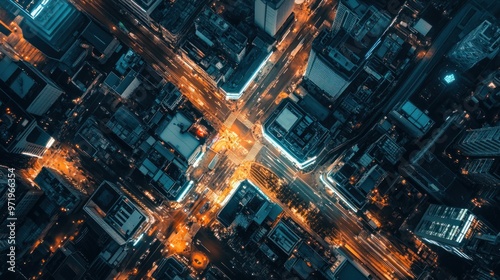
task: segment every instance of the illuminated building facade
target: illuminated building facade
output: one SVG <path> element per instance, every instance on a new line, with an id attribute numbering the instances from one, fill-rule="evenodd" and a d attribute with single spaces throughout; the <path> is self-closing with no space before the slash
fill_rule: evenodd
<path id="1" fill-rule="evenodd" d="M 149 220 L 148 216 L 127 197 L 112 183 L 105 181 L 99 187 L 92 195 L 88 201 L 83 207 L 86 214 L 119 245 L 123 245 L 130 242 L 144 232 L 139 230 L 145 228 Z"/>
<path id="2" fill-rule="evenodd" d="M 325 176 L 321 175 L 320 179 L 325 186 L 330 190 L 348 207 L 353 211 L 357 212 L 368 204 L 369 197 L 372 193 L 382 182 L 387 177 L 387 172 L 379 165 L 374 163 L 378 157 L 372 157 L 370 147 L 367 151 L 360 150 L 356 144 L 349 150 L 345 152 L 341 155 L 333 162 Z"/>
<path id="3" fill-rule="evenodd" d="M 19 14 L 23 16 L 27 25 L 35 35 L 42 39 L 56 51 L 60 51 L 68 48 L 70 44 L 75 41 L 70 39 L 75 37 L 75 31 L 82 27 L 87 21 L 83 15 L 71 4 L 65 0 L 2 0 L 5 4 L 6 8 L 15 14 Z"/>
<path id="4" fill-rule="evenodd" d="M 500 49 L 500 26 L 485 19 L 478 27 L 473 30 L 452 49 L 448 55 L 450 59 L 458 65 L 458 67 L 465 71 L 469 69 L 482 60 L 486 58 L 494 58 Z"/>
<path id="5" fill-rule="evenodd" d="M 467 209 L 432 204 L 427 210 L 414 231 L 415 235 L 421 238 L 428 243 L 436 245 L 460 257 L 471 260 L 473 259 L 473 254 L 466 249 L 467 245 L 473 238 L 478 233 L 486 231 L 487 227 L 473 214 Z"/>
<path id="6" fill-rule="evenodd" d="M 355 24 L 359 21 L 360 15 L 366 9 L 365 5 L 361 4 L 355 0 L 343 0 L 338 2 L 336 14 L 332 26 L 332 32 L 336 32 L 342 29 L 349 31 L 353 28 Z"/>
<path id="7" fill-rule="evenodd" d="M 151 13 L 155 10 L 162 1 L 160 0 L 120 0 L 120 3 L 126 8 L 134 15 L 145 23 L 149 25 L 151 19 L 150 18 Z"/>
<path id="8" fill-rule="evenodd" d="M 262 29 L 271 36 L 275 36 L 281 27 L 292 13 L 294 5 L 294 0 L 255 0 L 255 4 L 254 21 L 256 25 Z"/>
<path id="9" fill-rule="evenodd" d="M 50 148 L 55 141 L 56 140 L 38 126 L 34 120 L 28 126 L 22 133 L 16 137 L 15 145 L 10 150 L 10 152 L 35 157 L 41 158 L 47 150 L 49 148 Z"/>
<path id="10" fill-rule="evenodd" d="M 29 113 L 40 116 L 46 113 L 62 94 L 63 90 L 50 79 L 37 69 L 30 64 L 23 61 L 15 61 L 9 57 L 0 53 L 0 85 L 6 90 L 10 97 L 18 103 Z"/>
<path id="11" fill-rule="evenodd" d="M 16 102 L 8 96 L 6 92 L 0 87 L 0 145 L 7 153 L 22 154 L 31 157 L 42 157 L 47 150 L 47 149 L 51 147 L 56 140 L 39 127 L 35 119 L 20 108 Z"/>
<path id="12" fill-rule="evenodd" d="M 466 131 L 456 146 L 461 152 L 463 154 L 467 156 L 500 156 L 500 125 L 495 127 L 488 127 Z"/>
<path id="13" fill-rule="evenodd" d="M 350 10 L 341 2 L 338 7 L 343 7 L 344 11 L 338 11 L 333 27 L 333 32 L 324 29 L 314 41 L 308 61 L 305 77 L 319 88 L 327 93 L 331 99 L 336 99 L 342 94 L 359 72 L 362 65 L 381 41 L 381 37 L 390 23 L 391 19 L 387 14 L 378 10 L 373 6 L 368 6 L 358 3 L 355 10 Z M 355 16 L 360 19 L 353 18 Z"/>
<path id="14" fill-rule="evenodd" d="M 462 169 L 462 173 L 468 177 L 472 180 L 480 184 L 488 186 L 496 186 L 500 185 L 500 164 L 497 159 L 491 158 L 483 158 L 479 159 L 468 160 Z"/>
<path id="15" fill-rule="evenodd" d="M 264 138 L 281 151 L 283 155 L 293 163 L 300 169 L 303 169 L 314 164 L 318 155 L 323 148 L 328 135 L 328 130 L 299 107 L 291 99 L 284 99 L 275 111 L 265 122 L 262 127 Z"/>

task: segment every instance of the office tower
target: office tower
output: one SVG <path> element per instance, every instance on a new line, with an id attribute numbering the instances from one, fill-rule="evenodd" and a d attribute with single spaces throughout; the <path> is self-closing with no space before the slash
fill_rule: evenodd
<path id="1" fill-rule="evenodd" d="M 332 24 L 332 32 L 336 32 L 343 29 L 349 32 L 359 20 L 361 15 L 362 9 L 364 9 L 364 5 L 355 0 L 342 0 L 338 3 L 336 15 Z"/>
<path id="2" fill-rule="evenodd" d="M 62 94 L 63 90 L 49 78 L 30 64 L 23 61 L 16 61 L 6 55 L 0 54 L 0 85 L 7 93 L 14 100 L 25 110 L 29 113 L 40 116 L 46 113 Z"/>
<path id="3" fill-rule="evenodd" d="M 456 147 L 460 150 L 463 155 L 470 156 L 480 156 L 484 157 L 493 156 L 500 156 L 500 125 L 495 127 L 489 127 L 477 129 L 473 129 L 465 132 L 465 133 L 459 141 Z"/>
<path id="4" fill-rule="evenodd" d="M 84 211 L 89 218 L 88 220 L 93 221 L 93 226 L 99 231 L 104 231 L 120 246 L 138 238 L 144 232 L 149 220 L 148 216 L 132 201 L 128 197 L 122 193 L 118 187 L 108 181 L 104 181 L 94 193 L 84 206 Z"/>
<path id="5" fill-rule="evenodd" d="M 274 146 L 299 169 L 303 169 L 314 164 L 319 154 L 324 147 L 329 134 L 327 129 L 323 125 L 317 121 L 294 102 L 289 99 L 284 99 L 272 114 L 266 120 L 262 126 L 263 137 Z"/>
<path id="6" fill-rule="evenodd" d="M 257 26 L 261 28 L 267 33 L 272 36 L 275 36 L 276 34 L 291 14 L 294 6 L 294 0 L 255 0 L 255 6 L 254 21 Z"/>
<path id="7" fill-rule="evenodd" d="M 466 71 L 485 58 L 493 59 L 500 49 L 500 26 L 485 19 L 478 27 L 473 30 L 454 46 L 454 48 L 450 51 L 449 56 L 450 60 L 457 64 L 461 70 Z"/>
<path id="8" fill-rule="evenodd" d="M 149 24 L 151 20 L 150 16 L 153 11 L 157 8 L 162 1 L 163 0 L 119 0 L 120 3 L 134 15 L 143 22 L 149 25 Z"/>
<path id="9" fill-rule="evenodd" d="M 11 12 L 24 18 L 22 24 L 24 36 L 29 41 L 30 37 L 29 35 L 33 34 L 43 40 L 52 50 L 50 51 L 42 47 L 40 48 L 42 52 L 48 54 L 52 57 L 58 56 L 58 53 L 67 49 L 79 35 L 77 31 L 83 27 L 88 21 L 83 14 L 76 9 L 73 5 L 64 0 L 36 0 L 32 1 L 4 0 L 0 0 L 1 5 Z"/>
<path id="10" fill-rule="evenodd" d="M 55 141 L 52 137 L 38 126 L 36 120 L 19 107 L 13 99 L 9 98 L 6 92 L 0 87 L 0 146 L 8 153 L 21 154 L 33 157 L 42 157 L 48 148 L 50 148 Z"/>
<path id="11" fill-rule="evenodd" d="M 371 55 L 375 46 L 389 25 L 391 20 L 387 14 L 379 11 L 373 6 L 360 5 L 354 13 L 359 16 L 359 20 L 355 20 L 355 24 L 349 23 L 345 23 L 347 28 L 340 28 L 335 32 L 323 30 L 318 37 L 314 40 L 307 66 L 305 77 L 328 95 L 333 100 L 337 99 L 346 89 L 357 75 L 365 62 Z M 341 27 L 343 24 L 336 24 Z"/>
<path id="12" fill-rule="evenodd" d="M 431 129 L 435 122 L 426 114 L 411 102 L 407 101 L 400 107 L 392 111 L 389 116 L 406 132 L 413 137 L 419 138 L 423 136 Z"/>
<path id="13" fill-rule="evenodd" d="M 500 106 L 500 69 L 496 69 L 496 70 L 492 72 L 481 81 L 476 88 L 474 92 L 474 97 L 481 101 L 483 105 L 489 109 Z"/>
<path id="14" fill-rule="evenodd" d="M 10 152 L 35 157 L 41 158 L 48 148 L 50 148 L 55 141 L 56 140 L 38 126 L 34 120 L 29 125 L 22 133 L 15 138 L 15 143 Z"/>
<path id="15" fill-rule="evenodd" d="M 232 60 L 236 63 L 240 63 L 245 55 L 248 40 L 246 36 L 216 13 L 210 9 L 204 9 L 195 21 L 196 36 L 209 46 L 218 48 Z"/>
<path id="16" fill-rule="evenodd" d="M 338 98 L 342 92 L 346 89 L 354 75 L 355 70 L 357 70 L 357 65 L 359 61 L 359 57 L 356 57 L 356 60 L 352 61 L 346 59 L 333 48 L 326 55 L 319 51 L 320 47 L 316 48 L 314 46 L 311 50 L 305 75 L 306 78 L 328 94 L 333 99 Z M 335 57 L 343 60 L 344 64 L 337 63 L 338 67 L 332 61 Z M 322 35 L 328 35 L 325 31 Z"/>
<path id="17" fill-rule="evenodd" d="M 468 243 L 472 240 L 475 235 L 489 230 L 478 218 L 467 209 L 458 208 L 441 205 L 436 205 L 432 204 L 427 210 L 414 231 L 415 235 L 421 238 L 428 243 L 436 245 L 460 257 L 471 260 L 473 259 L 473 253 L 467 247 Z"/>
<path id="18" fill-rule="evenodd" d="M 480 159 L 476 159 L 470 160 L 466 162 L 462 169 L 462 173 L 469 178 L 477 183 L 482 184 L 488 186 L 496 186 L 500 185 L 500 163 L 498 160 L 491 158 L 482 158 Z"/>

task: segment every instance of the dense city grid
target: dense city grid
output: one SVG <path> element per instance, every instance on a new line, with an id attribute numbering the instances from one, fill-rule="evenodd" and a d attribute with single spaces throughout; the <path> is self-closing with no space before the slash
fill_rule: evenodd
<path id="1" fill-rule="evenodd" d="M 1 264 L 0 279 L 36 279 L 59 280 L 82 279 L 336 279 L 345 280 L 384 279 L 500 279 L 500 1 L 483 0 L 0 0 L 0 215 L 2 226 L 0 233 Z"/>

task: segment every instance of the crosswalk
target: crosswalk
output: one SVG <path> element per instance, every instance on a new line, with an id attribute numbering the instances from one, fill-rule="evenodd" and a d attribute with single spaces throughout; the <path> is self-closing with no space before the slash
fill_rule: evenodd
<path id="1" fill-rule="evenodd" d="M 242 115 L 241 114 L 232 112 L 224 122 L 224 126 L 228 128 L 230 128 L 236 120 L 237 119 L 238 120 L 247 127 L 247 128 L 252 129 L 254 125 L 254 123 L 249 120 Z"/>
<path id="2" fill-rule="evenodd" d="M 254 161 L 258 153 L 259 153 L 263 146 L 260 142 L 255 142 L 255 143 L 250 150 L 246 156 L 244 160 L 244 162 L 250 161 Z"/>

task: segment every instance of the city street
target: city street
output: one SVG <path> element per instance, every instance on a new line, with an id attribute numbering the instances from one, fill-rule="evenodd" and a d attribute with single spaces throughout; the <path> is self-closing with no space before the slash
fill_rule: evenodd
<path id="1" fill-rule="evenodd" d="M 257 123 L 262 123 L 277 105 L 275 101 L 281 92 L 290 93 L 289 88 L 297 84 L 304 73 L 315 32 L 321 23 L 330 16 L 335 3 L 329 3 L 320 6 L 300 23 L 289 33 L 272 57 L 263 71 L 249 87 L 239 102 L 226 101 L 218 90 L 208 81 L 203 80 L 204 75 L 199 74 L 177 53 L 173 51 L 159 38 L 141 25 L 127 24 L 129 20 L 127 15 L 118 15 L 110 13 L 110 8 L 106 2 L 101 0 L 93 0 L 88 2 L 83 1 L 79 3 L 85 11 L 107 26 L 119 39 L 133 47 L 138 53 L 164 73 L 165 78 L 176 84 L 191 102 L 203 112 L 216 127 L 232 118 L 229 124 L 233 124 L 235 120 L 251 129 Z M 302 174 L 272 146 L 266 145 L 258 152 L 255 161 L 267 167 L 316 208 L 334 224 L 333 233 L 335 244 L 339 244 L 352 256 L 358 259 L 373 272 L 381 278 L 401 278 L 412 277 L 410 265 L 399 253 L 387 254 L 388 247 L 381 247 L 379 239 L 358 238 L 364 231 L 356 216 L 339 205 L 334 200 L 322 193 L 317 182 L 308 178 L 307 182 L 302 179 Z M 203 184 L 215 192 L 223 190 L 238 162 L 242 162 L 245 156 L 229 150 L 227 156 L 217 165 L 215 170 L 204 177 Z M 242 126 L 234 129 L 241 141 L 258 141 Z M 133 39 L 115 27 L 118 22 L 124 22 L 129 32 L 134 34 Z M 175 226 L 182 225 L 186 215 L 174 216 Z M 293 212 L 289 211 L 291 216 L 300 219 Z M 249 151 L 252 145 L 244 148 Z"/>

